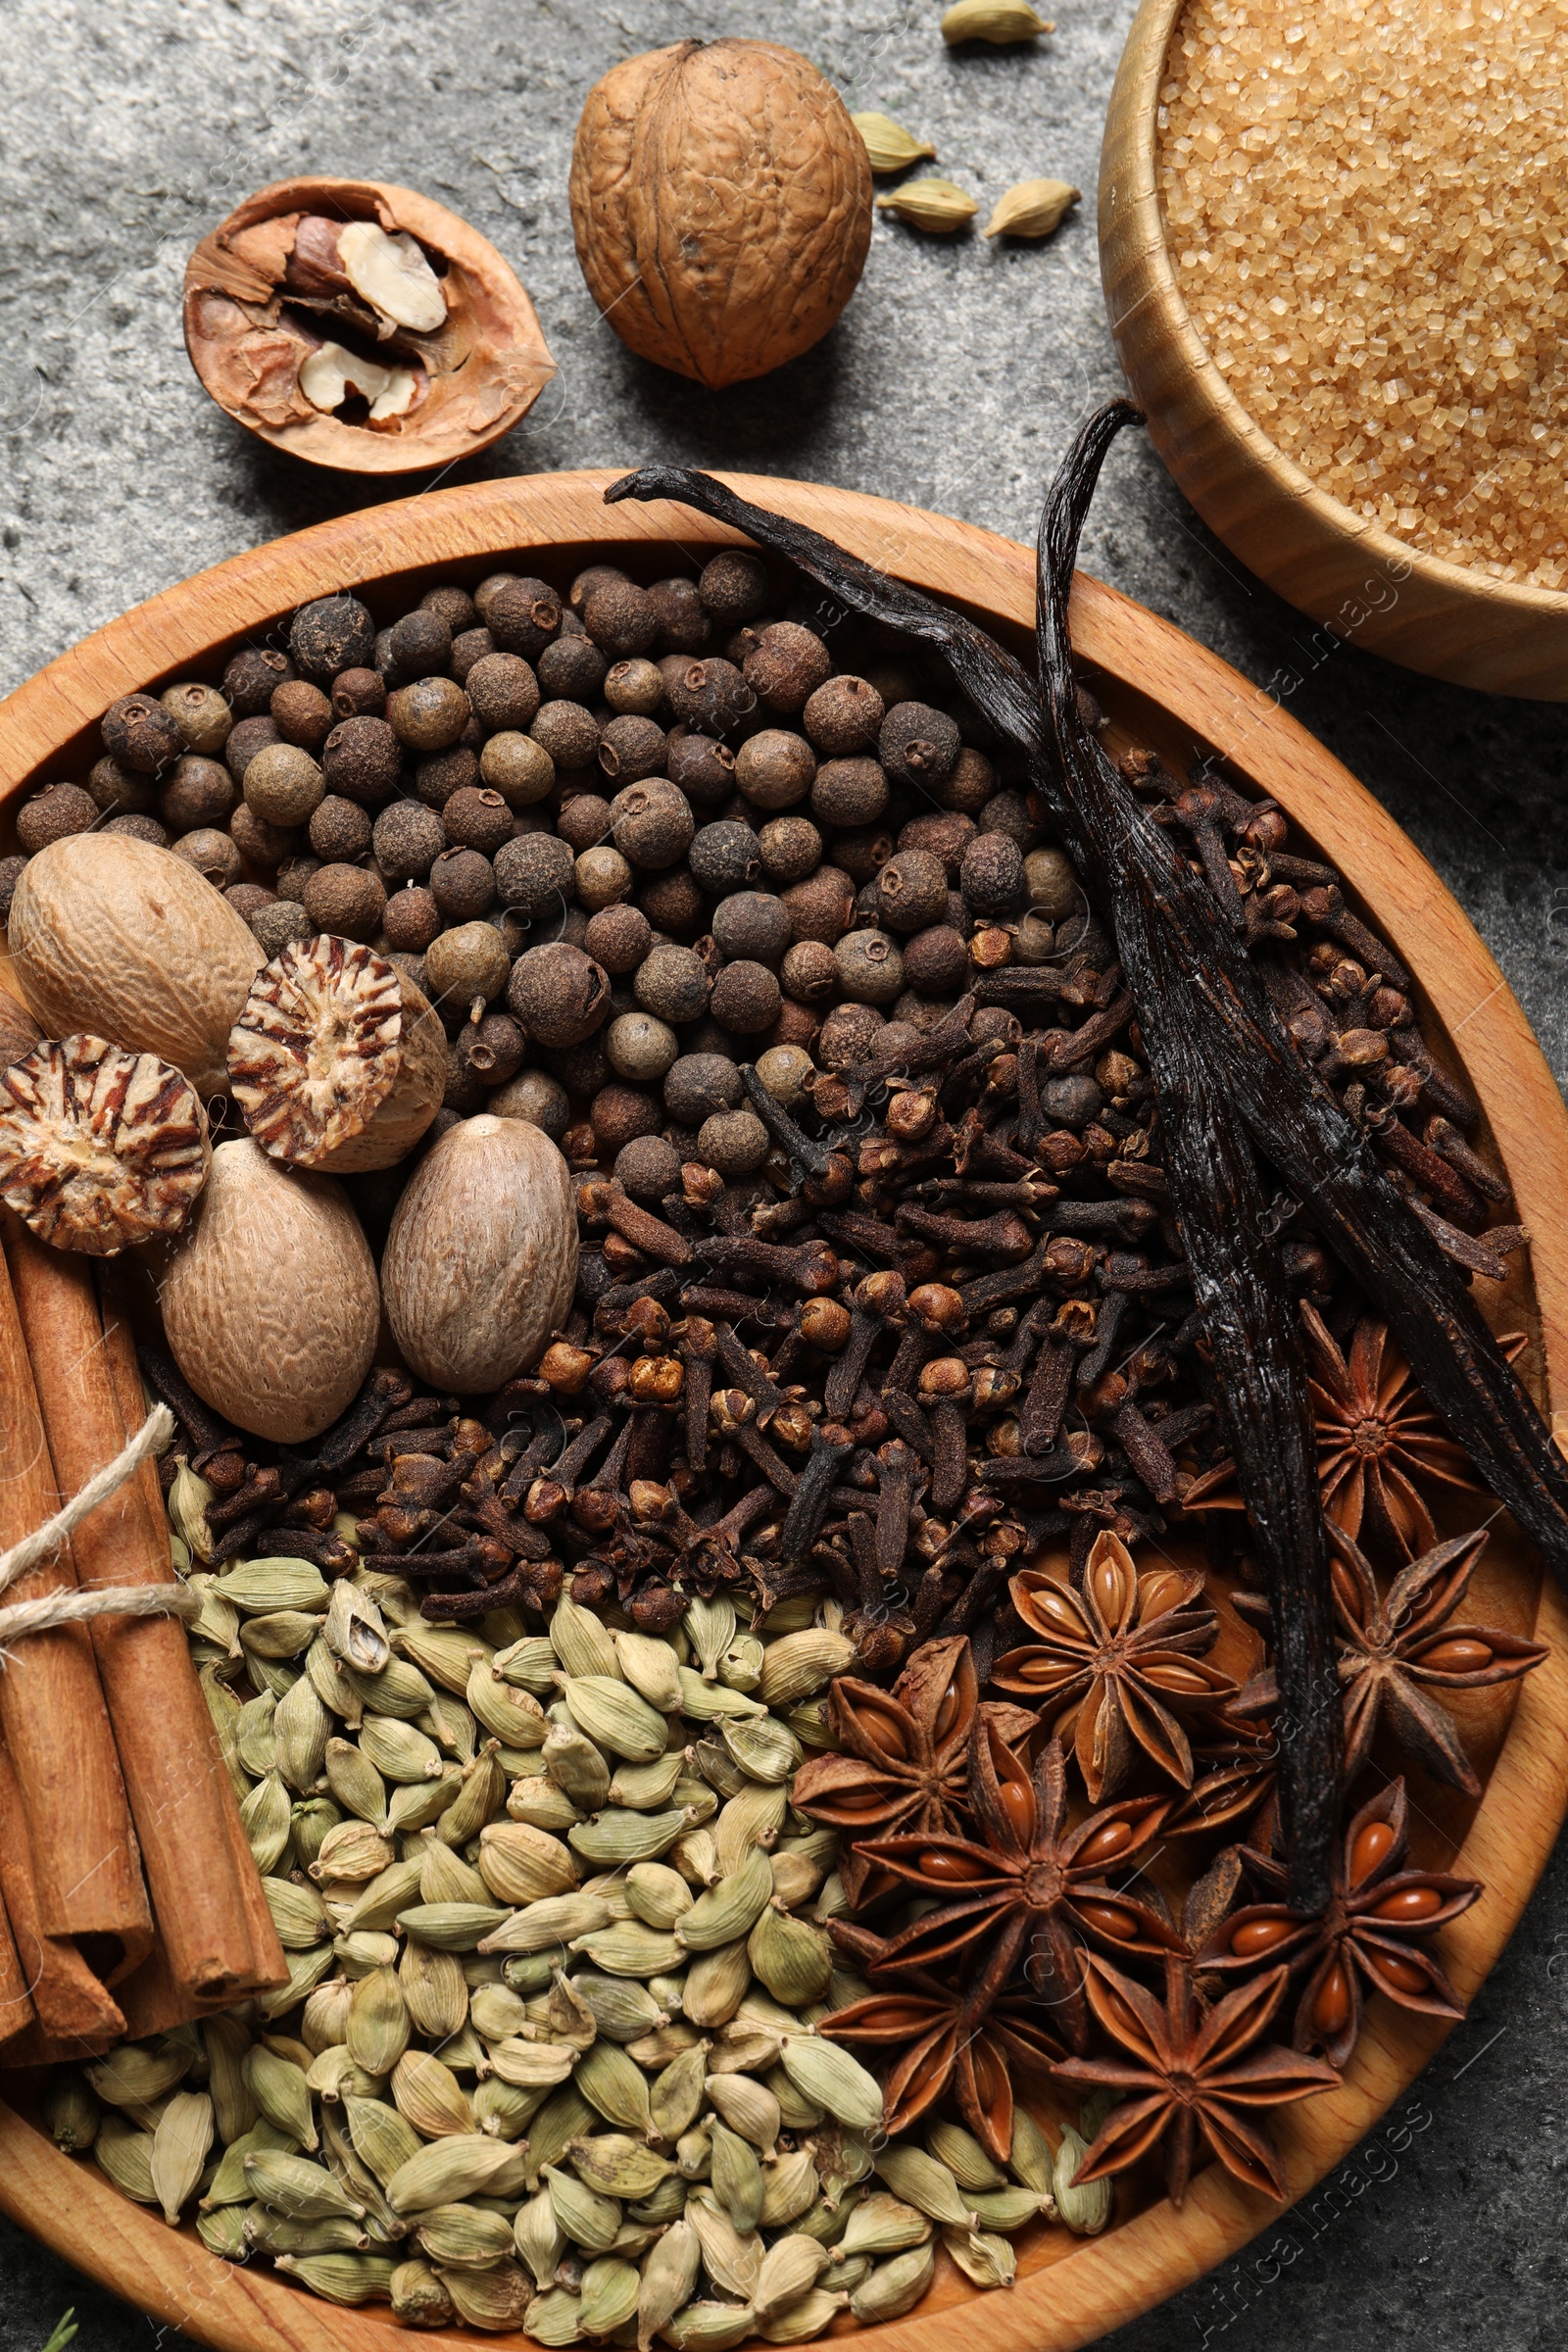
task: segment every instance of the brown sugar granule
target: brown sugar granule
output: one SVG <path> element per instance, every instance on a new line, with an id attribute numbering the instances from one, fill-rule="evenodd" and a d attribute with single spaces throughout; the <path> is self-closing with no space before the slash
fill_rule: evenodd
<path id="1" fill-rule="evenodd" d="M 1188 0 L 1168 55 L 1169 75 L 1160 92 L 1157 179 L 1178 285 L 1201 337 L 1237 398 L 1283 451 L 1328 493 L 1415 548 L 1497 578 L 1568 588 L 1568 13 L 1539 0 Z"/>

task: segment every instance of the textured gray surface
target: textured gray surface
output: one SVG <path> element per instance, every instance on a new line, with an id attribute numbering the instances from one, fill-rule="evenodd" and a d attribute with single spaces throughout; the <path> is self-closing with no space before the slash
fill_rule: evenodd
<path id="1" fill-rule="evenodd" d="M 1101 121 L 1133 0 L 1059 0 L 1060 30 L 1034 53 L 952 57 L 938 40 L 939 0 L 755 0 L 747 11 L 641 0 L 6 0 L 0 53 L 0 689 L 130 604 L 240 549 L 366 502 L 360 486 L 278 459 L 232 426 L 199 392 L 179 341 L 176 295 L 188 248 L 245 191 L 295 171 L 339 171 L 402 181 L 437 195 L 493 237 L 533 293 L 562 370 L 533 416 L 457 477 L 667 458 L 848 483 L 1028 537 L 1042 480 L 1082 412 L 1120 384 L 1100 300 L 1092 213 Z M 943 170 L 990 202 L 1015 178 L 1050 172 L 1085 189 L 1083 210 L 1049 249 L 997 252 L 978 238 L 940 245 L 879 220 L 861 293 L 825 346 L 768 382 L 710 396 L 633 360 L 596 318 L 576 270 L 563 191 L 571 133 L 585 89 L 615 58 L 676 38 L 731 31 L 786 39 L 814 57 L 858 107 L 881 107 L 936 142 Z M 1502 2352 L 1562 2342 L 1564 2111 L 1568 2101 L 1568 1863 L 1558 1861 L 1466 2026 L 1326 2195 L 1257 2242 L 1260 2250 L 1114 2337 L 1117 2352 L 1370 2346 L 1459 2352 L 1479 2335 Z M 1479 924 L 1562 1075 L 1568 1068 L 1568 830 L 1561 782 L 1568 729 L 1557 707 L 1494 702 L 1412 678 L 1314 633 L 1213 544 L 1144 446 L 1125 442 L 1114 458 L 1086 541 L 1086 564 L 1277 689 L 1406 825 Z M 0 2225 L 0 2352 L 36 2352 L 62 2308 L 76 2303 L 86 2352 L 128 2352 L 163 2333 Z"/>

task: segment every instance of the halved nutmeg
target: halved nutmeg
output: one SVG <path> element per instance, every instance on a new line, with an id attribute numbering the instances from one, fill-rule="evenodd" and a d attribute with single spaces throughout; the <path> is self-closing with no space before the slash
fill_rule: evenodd
<path id="1" fill-rule="evenodd" d="M 182 1228 L 207 1178 L 211 1155 L 205 1112 L 193 1087 L 178 1070 L 149 1054 L 128 1053 L 94 1035 L 78 1034 L 58 1042 L 44 1041 L 0 1073 L 0 1196 L 39 1239 L 56 1248 L 103 1257 Z"/>
<path id="2" fill-rule="evenodd" d="M 501 255 L 457 215 L 412 191 L 379 183 L 304 178 L 272 184 L 247 199 L 197 247 L 185 270 L 184 319 L 187 348 L 204 385 L 225 411 L 260 436 L 312 462 L 368 471 L 397 471 L 446 462 L 488 446 L 525 414 L 555 370 L 531 302 Z"/>
<path id="3" fill-rule="evenodd" d="M 229 1039 L 227 1066 L 234 1098 L 256 1142 L 273 1158 L 336 1175 L 388 1167 L 410 1151 L 440 1108 L 449 1066 L 442 1024 L 420 992 L 397 967 L 363 945 L 325 934 L 290 944 L 258 974 Z"/>

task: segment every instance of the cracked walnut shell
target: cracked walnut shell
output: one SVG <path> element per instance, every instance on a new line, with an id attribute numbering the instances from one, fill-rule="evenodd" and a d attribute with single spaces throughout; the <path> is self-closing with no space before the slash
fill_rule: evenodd
<path id="1" fill-rule="evenodd" d="M 128 1053 L 94 1035 L 78 1034 L 57 1043 L 45 1040 L 0 1074 L 0 1196 L 41 1241 L 55 1248 L 97 1256 L 112 1256 L 141 1242 L 176 1233 L 184 1223 L 207 1178 L 211 1155 L 205 1113 L 195 1091 L 179 1071 L 149 1054 Z"/>
<path id="2" fill-rule="evenodd" d="M 288 944 L 258 975 L 228 1041 L 228 1071 L 234 1098 L 256 1142 L 273 1158 L 340 1175 L 385 1168 L 405 1156 L 440 1108 L 448 1072 L 446 1039 L 439 1020 L 419 990 L 394 965 L 368 948 L 335 936 L 323 935 Z"/>
<path id="3" fill-rule="evenodd" d="M 711 42 L 687 41 L 616 64 L 590 91 L 576 134 L 568 188 L 578 256 L 590 293 L 620 338 L 641 356 L 714 388 L 765 374 L 812 347 L 834 323 L 859 282 L 871 235 L 872 180 L 865 145 L 838 94 L 805 57 L 774 43 L 723 37 Z"/>

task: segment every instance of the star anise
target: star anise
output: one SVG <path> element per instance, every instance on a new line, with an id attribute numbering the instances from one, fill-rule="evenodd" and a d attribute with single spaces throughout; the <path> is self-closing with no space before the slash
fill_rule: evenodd
<path id="1" fill-rule="evenodd" d="M 1315 1308 L 1303 1299 L 1300 1311 L 1310 1367 L 1319 1482 L 1325 1513 L 1353 1539 L 1365 1530 L 1407 1561 L 1436 1544 L 1437 1532 L 1417 1480 L 1477 1492 L 1466 1451 L 1449 1439 L 1402 1361 L 1389 1347 L 1387 1326 L 1368 1316 L 1357 1323 L 1347 1353 L 1341 1350 Z M 1227 1458 L 1195 1482 L 1183 1498 L 1187 1510 L 1243 1508 L 1233 1461 Z"/>
<path id="2" fill-rule="evenodd" d="M 865 1849 L 868 1859 L 927 1894 L 942 1888 L 955 1898 L 891 1938 L 878 1964 L 885 1974 L 931 1970 L 945 1974 L 955 1959 L 982 1947 L 970 1992 L 973 2001 L 988 2007 L 1020 1959 L 1031 1990 L 1053 2011 L 1063 2037 L 1076 2049 L 1087 2048 L 1089 2022 L 1083 1991 L 1083 1944 L 1100 1941 L 1121 1952 L 1154 1958 L 1170 1946 L 1171 1932 L 1145 1900 L 1105 1885 L 1102 1873 L 1141 1862 L 1155 1838 L 1168 1806 L 1163 1798 L 1134 1798 L 1100 1810 L 1073 1830 L 1066 1830 L 1066 1768 L 1059 1739 L 1051 1739 L 1036 1762 L 1032 1779 L 991 1724 L 980 1723 L 975 1734 L 968 1804 L 986 1842 L 936 1834 L 876 1839 Z"/>
<path id="3" fill-rule="evenodd" d="M 1164 2002 L 1092 1953 L 1085 1991 L 1099 2024 L 1130 2055 L 1067 2058 L 1055 2067 L 1056 2082 L 1121 2093 L 1074 2178 L 1082 2184 L 1126 2170 L 1163 2139 L 1166 2185 L 1172 2203 L 1180 2207 L 1202 2143 L 1243 2184 L 1282 2200 L 1288 2185 L 1275 2149 L 1248 2112 L 1293 2102 L 1338 2084 L 1338 2073 L 1321 2061 L 1260 2041 L 1288 1990 L 1289 1971 L 1282 1966 L 1233 1990 L 1208 2009 L 1197 1989 L 1191 1965 L 1179 1956 L 1167 1958 Z"/>
<path id="4" fill-rule="evenodd" d="M 1214 1929 L 1200 1956 L 1202 1966 L 1222 1975 L 1280 1965 L 1306 1979 L 1297 2006 L 1293 2038 L 1298 2050 L 1320 2048 L 1337 2068 L 1347 2064 L 1361 2028 L 1364 1984 L 1408 2010 L 1451 2020 L 1463 2018 L 1465 2007 L 1435 1958 L 1416 1945 L 1467 1910 L 1484 1891 L 1478 1881 L 1403 1867 L 1407 1842 L 1407 1810 L 1403 1779 L 1389 1784 L 1358 1811 L 1348 1826 L 1328 1907 L 1318 1918 L 1302 1921 L 1280 1900 L 1247 1906 Z M 1249 1850 L 1244 1858 L 1253 1877 L 1282 1893 L 1289 1874 L 1271 1855 Z"/>
<path id="5" fill-rule="evenodd" d="M 1201 1599 L 1202 1572 L 1161 1568 L 1140 1576 L 1123 1542 L 1108 1530 L 1097 1539 L 1089 1557 L 1081 1593 L 1040 1571 L 1023 1571 L 1009 1583 L 1014 1606 L 1041 1642 L 1009 1651 L 998 1661 L 993 1678 L 998 1687 L 1035 1701 L 1064 1739 L 1069 1736 L 1090 1800 L 1097 1804 L 1123 1783 L 1139 1749 L 1172 1779 L 1189 1788 L 1194 1777 L 1191 1744 L 1172 1707 L 1213 1711 L 1235 1696 L 1237 1686 L 1219 1670 L 1199 1661 L 1219 1634 L 1219 1617 Z"/>
<path id="6" fill-rule="evenodd" d="M 1226 1728 L 1226 1736 L 1194 1743 L 1194 1779 L 1191 1788 L 1179 1798 L 1162 1826 L 1164 1838 L 1197 1836 L 1245 1823 L 1250 1842 L 1266 1849 L 1275 1842 L 1278 1826 L 1277 1787 L 1279 1746 L 1270 1727 L 1249 1721 Z"/>
<path id="7" fill-rule="evenodd" d="M 1340 1646 L 1339 1673 L 1345 1704 L 1345 1770 L 1348 1784 L 1365 1762 L 1378 1722 L 1384 1718 L 1404 1749 L 1436 1778 L 1473 1796 L 1481 1789 L 1450 1716 L 1427 1694 L 1432 1690 L 1481 1689 L 1521 1677 L 1543 1662 L 1548 1652 L 1541 1645 L 1501 1629 L 1446 1623 L 1463 1598 L 1487 1536 L 1482 1529 L 1436 1545 L 1401 1570 L 1382 1596 L 1370 1565 L 1351 1538 L 1328 1521 Z M 1275 1674 L 1271 1668 L 1249 1684 L 1229 1711 L 1243 1720 L 1265 1713 L 1278 1702 Z"/>
<path id="8" fill-rule="evenodd" d="M 818 2021 L 819 2034 L 874 2051 L 898 2053 L 884 2082 L 883 2130 L 892 2135 L 908 2128 L 952 2086 L 965 2123 L 1000 2163 L 1010 2154 L 1014 2108 L 1011 2069 L 1045 2076 L 1064 2051 L 1039 2017 L 1039 2004 L 1027 1996 L 1005 1995 L 982 2009 L 968 1987 L 917 1971 Z M 887 1946 L 882 1939 L 846 1922 L 833 1922 L 833 1939 L 874 1976 Z"/>

